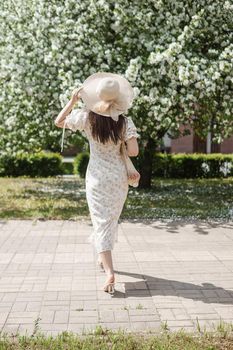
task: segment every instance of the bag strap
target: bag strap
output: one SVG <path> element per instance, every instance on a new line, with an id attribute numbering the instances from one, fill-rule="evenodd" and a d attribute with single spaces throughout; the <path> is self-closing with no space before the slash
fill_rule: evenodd
<path id="1" fill-rule="evenodd" d="M 66 118 L 65 118 L 63 126 L 62 134 L 61 147 L 61 153 L 63 151 L 64 139 L 65 134 L 65 130 L 66 122 L 67 122 Z"/>
<path id="2" fill-rule="evenodd" d="M 121 144 L 122 154 L 125 161 L 128 156 L 127 151 L 124 140 L 123 140 Z"/>

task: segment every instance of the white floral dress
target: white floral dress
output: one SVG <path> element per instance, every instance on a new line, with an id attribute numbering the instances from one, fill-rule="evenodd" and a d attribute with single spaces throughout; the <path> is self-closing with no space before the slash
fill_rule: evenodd
<path id="1" fill-rule="evenodd" d="M 93 230 L 87 241 L 94 245 L 97 253 L 113 249 L 115 242 L 118 242 L 118 221 L 128 194 L 128 185 L 126 169 L 120 151 L 120 141 L 116 144 L 110 140 L 109 142 L 104 144 L 93 139 L 91 132 L 90 124 L 88 118 L 89 110 L 84 107 L 80 110 L 75 109 L 67 116 L 64 128 L 68 128 L 75 132 L 78 130 L 88 139 L 90 147 L 90 157 L 85 178 L 86 196 L 92 222 L 93 226 Z M 140 137 L 130 116 L 126 120 L 127 125 L 124 137 L 125 141 L 132 137 Z"/>

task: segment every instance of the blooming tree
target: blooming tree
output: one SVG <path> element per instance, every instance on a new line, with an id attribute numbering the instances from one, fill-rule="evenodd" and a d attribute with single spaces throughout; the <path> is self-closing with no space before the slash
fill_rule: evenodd
<path id="1" fill-rule="evenodd" d="M 149 188 L 151 181 L 152 160 L 155 147 L 167 131 L 172 135 L 176 135 L 181 124 L 194 127 L 199 136 L 205 136 L 211 128 L 215 141 L 219 142 L 233 133 L 233 107 L 232 103 L 233 63 L 232 2 L 205 0 L 193 1 L 175 0 L 116 1 L 108 0 L 52 0 L 9 0 L 0 4 L 0 55 L 1 65 L 0 82 L 1 86 L 0 121 L 0 147 L 7 152 L 22 150 L 35 150 L 48 147 L 54 150 L 59 150 L 61 131 L 54 126 L 54 118 L 68 99 L 73 88 L 80 85 L 89 75 L 97 71 L 108 71 L 123 74 L 133 85 L 136 95 L 133 107 L 128 111 L 134 120 L 140 134 L 140 157 L 141 186 Z M 72 134 L 68 141 L 72 142 L 81 135 Z"/>

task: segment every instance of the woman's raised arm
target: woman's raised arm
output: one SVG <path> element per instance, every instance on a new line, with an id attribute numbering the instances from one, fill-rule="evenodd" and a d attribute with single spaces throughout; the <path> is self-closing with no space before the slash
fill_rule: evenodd
<path id="1" fill-rule="evenodd" d="M 82 87 L 78 88 L 76 88 L 72 93 L 71 99 L 68 102 L 58 115 L 55 120 L 54 123 L 57 127 L 63 128 L 65 119 L 66 117 L 71 111 L 76 103 L 79 99 L 80 98 L 79 93 Z"/>

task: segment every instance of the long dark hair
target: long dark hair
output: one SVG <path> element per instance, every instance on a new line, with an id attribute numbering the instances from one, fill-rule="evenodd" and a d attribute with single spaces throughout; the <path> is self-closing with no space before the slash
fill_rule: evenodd
<path id="1" fill-rule="evenodd" d="M 119 140 L 123 140 L 123 135 L 126 125 L 125 118 L 126 118 L 123 114 L 119 115 L 119 118 L 117 122 L 115 121 L 110 117 L 101 115 L 96 113 L 92 111 L 89 111 L 89 120 L 90 122 L 92 135 L 94 139 L 104 144 L 110 140 L 112 140 L 116 145 Z"/>

